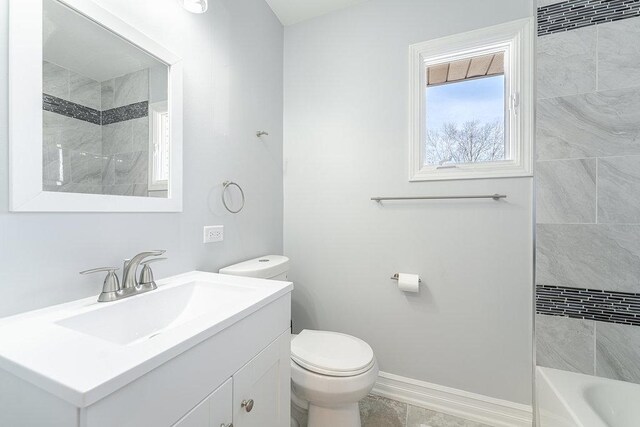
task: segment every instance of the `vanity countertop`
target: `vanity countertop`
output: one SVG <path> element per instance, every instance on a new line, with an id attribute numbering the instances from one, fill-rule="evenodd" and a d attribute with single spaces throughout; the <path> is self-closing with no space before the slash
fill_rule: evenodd
<path id="1" fill-rule="evenodd" d="M 154 291 L 109 303 L 99 303 L 92 297 L 0 319 L 0 368 L 53 394 L 78 407 L 87 407 L 199 343 L 214 335 L 290 292 L 293 288 L 293 283 L 194 271 L 157 281 L 159 288 Z"/>

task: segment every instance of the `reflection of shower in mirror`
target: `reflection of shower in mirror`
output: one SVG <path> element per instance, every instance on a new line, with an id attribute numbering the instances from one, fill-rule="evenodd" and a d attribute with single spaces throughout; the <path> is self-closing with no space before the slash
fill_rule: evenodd
<path id="1" fill-rule="evenodd" d="M 170 123 L 167 103 L 168 93 L 168 67 L 145 52 L 54 0 L 44 0 L 43 93 L 43 191 L 146 197 L 167 197 L 170 161 Z"/>

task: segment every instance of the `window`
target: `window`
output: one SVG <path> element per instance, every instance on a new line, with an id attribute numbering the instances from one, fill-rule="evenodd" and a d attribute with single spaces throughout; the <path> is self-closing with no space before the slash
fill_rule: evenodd
<path id="1" fill-rule="evenodd" d="M 150 140 L 149 179 L 148 187 L 149 191 L 164 191 L 168 190 L 169 175 L 170 167 L 170 136 L 170 122 L 167 101 L 154 103 L 150 105 L 150 130 L 151 136 Z"/>
<path id="2" fill-rule="evenodd" d="M 410 104 L 411 108 L 410 151 L 410 181 L 531 176 L 532 93 L 531 46 L 532 41 L 530 20 L 522 20 L 410 46 Z"/>
<path id="3" fill-rule="evenodd" d="M 500 161 L 509 158 L 509 148 L 505 143 L 505 85 L 503 52 L 431 66 L 427 68 L 426 106 L 425 165 L 447 166 L 469 163 Z"/>

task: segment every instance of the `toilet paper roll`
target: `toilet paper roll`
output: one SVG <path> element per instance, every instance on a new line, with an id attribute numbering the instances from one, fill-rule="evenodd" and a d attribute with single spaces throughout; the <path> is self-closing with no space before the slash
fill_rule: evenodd
<path id="1" fill-rule="evenodd" d="M 401 291 L 415 293 L 419 293 L 419 285 L 420 279 L 418 275 L 416 274 L 398 273 L 398 286 Z"/>

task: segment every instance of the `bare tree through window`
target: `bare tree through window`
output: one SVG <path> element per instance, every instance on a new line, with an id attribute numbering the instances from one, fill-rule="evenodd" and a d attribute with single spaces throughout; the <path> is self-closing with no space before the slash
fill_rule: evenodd
<path id="1" fill-rule="evenodd" d="M 450 122 L 444 123 L 440 129 L 428 129 L 427 137 L 426 164 L 457 163 L 471 163 L 501 160 L 505 159 L 504 124 L 499 121 L 485 122 L 478 120 L 471 120 L 460 123 Z"/>

